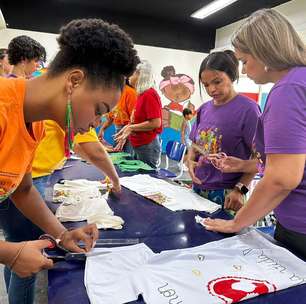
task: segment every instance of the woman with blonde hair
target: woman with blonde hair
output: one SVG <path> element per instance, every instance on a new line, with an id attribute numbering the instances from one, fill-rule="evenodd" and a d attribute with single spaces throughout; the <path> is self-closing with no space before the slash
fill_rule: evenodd
<path id="1" fill-rule="evenodd" d="M 162 107 L 160 98 L 154 87 L 154 82 L 152 68 L 151 64 L 146 61 L 142 61 L 137 67 L 135 72 L 129 79 L 132 86 L 136 88 L 138 96 L 132 123 L 126 126 L 117 134 L 116 139 L 118 142 L 125 141 L 128 136 L 133 148 L 135 158 L 145 162 L 153 168 L 157 168 L 161 152 L 159 136 L 162 130 L 162 120 L 161 109 Z"/>
<path id="2" fill-rule="evenodd" d="M 306 53 L 305 46 L 291 24 L 279 13 L 272 9 L 264 9 L 254 13 L 247 19 L 233 36 L 232 41 L 237 57 L 243 64 L 243 70 L 255 83 L 262 84 L 270 82 L 274 83 L 268 97 L 264 111 L 259 119 L 254 140 L 254 155 L 257 159 L 245 161 L 231 156 L 218 161 L 219 169 L 224 172 L 263 172 L 263 177 L 256 187 L 247 204 L 243 206 L 232 220 L 206 219 L 205 223 L 208 230 L 230 233 L 238 231 L 252 224 L 273 210 L 278 220 L 274 237 L 294 252 L 306 259 L 306 177 L 305 173 L 306 143 Z"/>

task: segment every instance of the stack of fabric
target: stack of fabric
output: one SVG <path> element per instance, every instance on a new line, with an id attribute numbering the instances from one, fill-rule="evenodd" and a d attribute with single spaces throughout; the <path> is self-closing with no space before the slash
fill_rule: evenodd
<path id="1" fill-rule="evenodd" d="M 147 164 L 139 160 L 129 159 L 131 157 L 130 154 L 124 152 L 121 152 L 117 153 L 111 153 L 110 156 L 112 161 L 114 165 L 117 165 L 121 172 L 150 172 L 155 171 L 154 169 Z"/>
<path id="2" fill-rule="evenodd" d="M 82 179 L 77 180 L 64 180 L 59 183 L 54 185 L 53 194 L 53 201 L 63 203 L 57 208 L 56 215 L 61 222 L 74 221 L 80 221 L 87 220 L 88 224 L 95 223 L 99 229 L 106 229 L 110 228 L 115 229 L 121 229 L 124 222 L 122 218 L 114 215 L 114 213 L 109 206 L 106 200 L 106 194 L 102 195 L 101 190 L 105 189 L 106 186 L 97 181 L 90 181 Z"/>

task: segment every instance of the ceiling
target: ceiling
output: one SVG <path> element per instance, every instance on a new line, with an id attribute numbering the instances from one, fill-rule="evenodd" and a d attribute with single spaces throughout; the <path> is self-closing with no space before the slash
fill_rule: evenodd
<path id="1" fill-rule="evenodd" d="M 41 0 L 37 1 L 29 0 L 22 1 L 12 0 L 0 0 L 0 7 L 9 28 L 57 33 L 61 25 L 75 18 L 99 17 L 110 22 L 116 23 L 129 33 L 137 44 L 188 50 L 203 52 L 207 52 L 214 47 L 216 29 L 239 20 L 247 16 L 257 9 L 277 6 L 289 0 L 239 0 L 228 7 L 202 20 L 190 18 L 190 14 L 213 0 L 154 0 L 150 1 L 142 0 Z"/>

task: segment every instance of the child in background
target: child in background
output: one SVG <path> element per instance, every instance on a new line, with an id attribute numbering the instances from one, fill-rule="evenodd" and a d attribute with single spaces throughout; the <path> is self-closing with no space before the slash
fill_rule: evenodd
<path id="1" fill-rule="evenodd" d="M 184 157 L 184 163 L 187 161 L 187 156 L 188 150 L 190 147 L 192 143 L 192 142 L 189 137 L 191 130 L 191 121 L 193 117 L 192 111 L 188 108 L 185 108 L 182 113 L 184 118 L 181 129 L 181 143 L 183 143 L 187 147 L 185 156 Z M 184 171 L 188 171 L 188 169 L 184 164 L 183 169 L 184 167 Z"/>

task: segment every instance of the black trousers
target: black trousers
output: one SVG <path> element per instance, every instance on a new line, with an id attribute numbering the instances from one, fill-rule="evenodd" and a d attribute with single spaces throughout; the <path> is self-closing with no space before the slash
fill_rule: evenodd
<path id="1" fill-rule="evenodd" d="M 275 232 L 274 237 L 277 241 L 281 242 L 284 245 L 290 250 L 294 253 L 301 257 L 302 259 L 306 260 L 306 234 L 304 234 L 292 231 L 284 227 L 279 223 L 277 223 Z"/>

